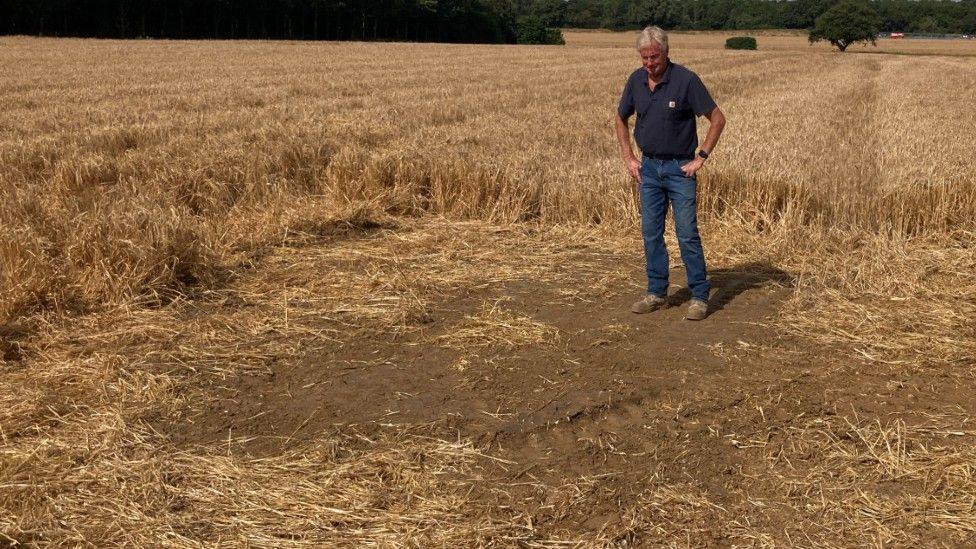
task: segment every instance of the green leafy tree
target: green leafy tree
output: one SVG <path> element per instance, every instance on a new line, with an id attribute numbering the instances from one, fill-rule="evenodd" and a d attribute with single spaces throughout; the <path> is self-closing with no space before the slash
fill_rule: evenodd
<path id="1" fill-rule="evenodd" d="M 842 52 L 853 43 L 860 42 L 870 43 L 876 45 L 875 39 L 881 29 L 881 20 L 876 11 L 867 4 L 851 0 L 845 0 L 831 8 L 816 18 L 814 28 L 809 31 L 809 40 L 811 44 L 822 40 L 826 40 Z"/>
<path id="2" fill-rule="evenodd" d="M 788 3 L 792 11 L 790 19 L 788 22 L 792 28 L 804 28 L 808 29 L 814 26 L 816 18 L 837 4 L 839 0 L 795 0 Z"/>
<path id="3" fill-rule="evenodd" d="M 968 10 L 960 21 L 960 30 L 963 32 L 971 35 L 976 33 L 976 2 L 973 2 L 971 7 L 968 7 Z"/>
<path id="4" fill-rule="evenodd" d="M 937 33 L 941 28 L 935 17 L 931 16 L 924 16 L 915 21 L 912 27 L 912 31 L 920 33 Z"/>
<path id="5" fill-rule="evenodd" d="M 679 26 L 680 18 L 680 7 L 679 3 L 673 0 L 644 0 L 631 6 L 627 14 L 626 23 L 640 27 L 648 25 L 655 25 L 665 28 L 674 28 Z"/>
<path id="6" fill-rule="evenodd" d="M 529 14 L 538 16 L 547 27 L 561 27 L 564 23 L 567 7 L 565 0 L 533 0 L 528 9 Z"/>
<path id="7" fill-rule="evenodd" d="M 518 44 L 552 44 L 561 45 L 566 44 L 560 30 L 548 28 L 540 17 L 533 15 L 528 15 L 519 18 L 516 28 L 516 35 Z"/>

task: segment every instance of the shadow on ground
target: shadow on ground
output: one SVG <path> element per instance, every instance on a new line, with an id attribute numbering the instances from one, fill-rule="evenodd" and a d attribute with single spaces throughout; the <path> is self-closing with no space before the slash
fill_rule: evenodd
<path id="1" fill-rule="evenodd" d="M 709 309 L 710 313 L 723 309 L 737 297 L 745 292 L 764 286 L 772 284 L 779 287 L 792 288 L 794 284 L 793 276 L 767 263 L 751 262 L 730 267 L 715 269 L 709 272 L 709 280 L 712 288 L 709 300 Z M 682 303 L 692 298 L 688 287 L 684 286 L 669 297 L 669 304 L 673 306 Z"/>

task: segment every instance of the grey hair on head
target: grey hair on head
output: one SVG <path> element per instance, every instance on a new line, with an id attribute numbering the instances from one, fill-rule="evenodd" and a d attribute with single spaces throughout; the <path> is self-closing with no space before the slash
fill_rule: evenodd
<path id="1" fill-rule="evenodd" d="M 648 26 L 642 30 L 637 39 L 637 51 L 645 48 L 653 43 L 657 43 L 661 48 L 664 53 L 668 53 L 668 35 L 664 30 L 656 26 Z"/>

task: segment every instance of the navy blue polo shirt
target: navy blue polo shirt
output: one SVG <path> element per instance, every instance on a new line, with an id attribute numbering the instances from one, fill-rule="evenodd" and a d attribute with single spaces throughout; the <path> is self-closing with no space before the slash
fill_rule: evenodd
<path id="1" fill-rule="evenodd" d="M 649 90 L 646 70 L 642 67 L 631 74 L 623 90 L 618 109 L 619 117 L 626 121 L 634 112 L 638 113 L 634 132 L 635 140 L 645 156 L 656 156 L 692 158 L 698 146 L 696 118 L 712 111 L 716 105 L 700 78 L 686 67 L 670 62 L 654 91 Z"/>

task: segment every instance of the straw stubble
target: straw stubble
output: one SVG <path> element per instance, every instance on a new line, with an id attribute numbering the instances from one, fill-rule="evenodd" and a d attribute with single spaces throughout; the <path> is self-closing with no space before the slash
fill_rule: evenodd
<path id="1" fill-rule="evenodd" d="M 735 441 L 766 468 L 728 509 L 697 485 L 649 483 L 619 513 L 619 520 L 584 533 L 542 529 L 516 502 L 520 483 L 499 486 L 492 497 L 514 505 L 491 508 L 470 493 L 494 459 L 467 441 L 444 442 L 419 431 L 392 429 L 373 439 L 354 430 L 308 439 L 271 458 L 242 454 L 246 442 L 227 432 L 221 442 L 180 449 L 154 428 L 192 407 L 199 382 L 269 374 L 317 349 L 334 349 L 356 338 L 385 333 L 453 351 L 559 345 L 569 336 L 502 301 L 485 301 L 441 335 L 426 334 L 432 304 L 466 291 L 528 278 L 555 285 L 570 281 L 560 263 L 594 271 L 589 288 L 564 287 L 564 300 L 584 309 L 622 285 L 631 272 L 585 262 L 605 252 L 633 253 L 638 203 L 618 158 L 611 122 L 618 92 L 637 59 L 615 36 L 580 33 L 563 49 L 447 45 L 133 42 L 0 39 L 5 109 L 0 114 L 0 320 L 4 324 L 0 419 L 0 536 L 22 543 L 315 545 L 320 544 L 609 544 L 637 540 L 706 542 L 717 527 L 738 541 L 758 544 L 919 543 L 929 524 L 966 539 L 975 529 L 971 504 L 972 430 L 949 412 L 911 424 L 895 419 L 871 422 L 844 412 L 789 425 L 763 425 L 750 441 Z M 700 178 L 705 245 L 714 264 L 762 262 L 790 274 L 795 290 L 769 325 L 816 348 L 824 366 L 906 374 L 937 369 L 961 383 L 971 382 L 975 362 L 976 179 L 970 169 L 976 65 L 969 57 L 840 56 L 776 35 L 769 52 L 723 52 L 713 37 L 689 35 L 674 41 L 674 58 L 699 72 L 730 119 L 729 128 Z M 602 498 L 600 472 L 566 483 L 540 499 L 553 516 L 569 516 Z M 584 442 L 606 457 L 615 442 L 600 437 Z M 783 512 L 799 519 L 785 530 L 768 527 Z M 485 371 L 474 358 L 458 360 L 456 370 Z M 904 485 L 892 494 L 878 488 L 879 482 Z M 529 473 L 521 483 L 549 490 Z"/>

